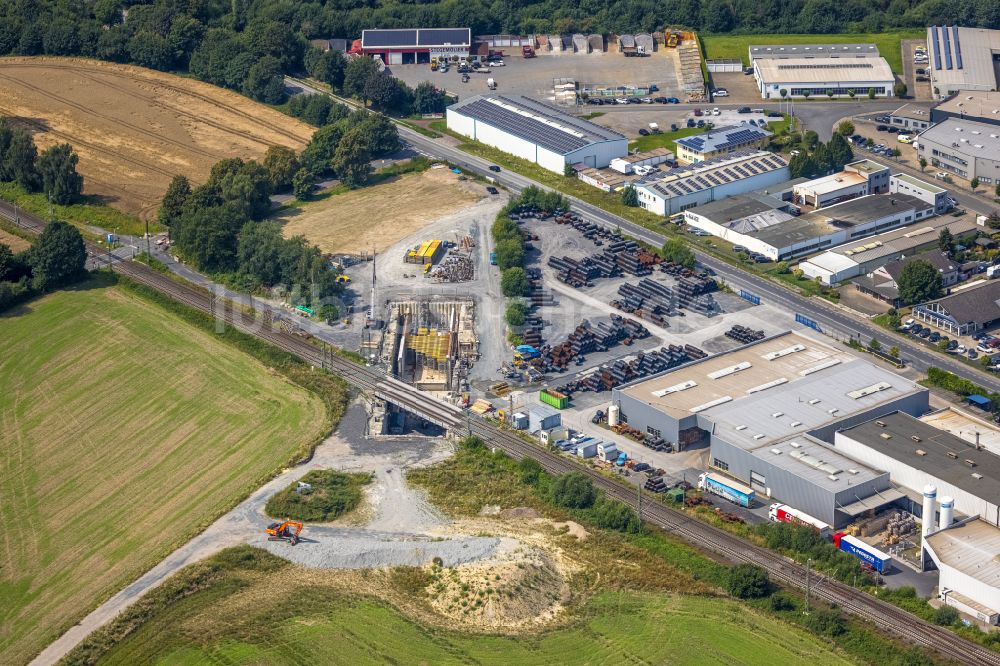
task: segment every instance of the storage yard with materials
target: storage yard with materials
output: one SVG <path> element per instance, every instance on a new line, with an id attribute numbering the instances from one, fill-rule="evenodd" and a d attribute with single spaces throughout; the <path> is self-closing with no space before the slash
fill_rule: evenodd
<path id="1" fill-rule="evenodd" d="M 40 150 L 57 143 L 69 142 L 80 158 L 78 170 L 84 177 L 85 193 L 100 196 L 106 203 L 125 212 L 152 218 L 173 175 L 186 175 L 195 185 L 205 180 L 212 165 L 225 157 L 261 158 L 270 145 L 283 145 L 300 151 L 312 135 L 314 128 L 239 94 L 198 81 L 138 67 L 82 59 L 0 58 L 0 84 L 5 92 L 0 103 L 0 115 L 13 117 L 33 133 Z"/>
<path id="2" fill-rule="evenodd" d="M 0 647 L 10 663 L 25 662 L 102 601 L 127 585 L 259 484 L 278 467 L 302 455 L 330 428 L 323 401 L 226 343 L 128 291 L 91 282 L 79 288 L 48 295 L 0 319 L 1 384 L 0 413 L 6 454 L 0 486 L 0 515 L 10 528 L 2 562 L 3 613 Z"/>

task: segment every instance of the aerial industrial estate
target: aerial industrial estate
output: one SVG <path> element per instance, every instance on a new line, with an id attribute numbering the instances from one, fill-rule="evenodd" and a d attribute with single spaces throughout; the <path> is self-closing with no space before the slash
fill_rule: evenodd
<path id="1" fill-rule="evenodd" d="M 932 9 L 907 10 L 911 29 L 882 34 L 795 34 L 727 34 L 721 23 L 688 25 L 677 17 L 612 33 L 605 16 L 489 19 L 464 28 L 433 2 L 413 15 L 389 6 L 316 8 L 310 19 L 254 3 L 193 10 L 158 4 L 10 8 L 0 44 L 0 423 L 0 513 L 38 526 L 6 542 L 0 572 L 0 641 L 5 663 L 498 663 L 1000 663 L 1000 30 L 991 14 L 958 27 Z"/>

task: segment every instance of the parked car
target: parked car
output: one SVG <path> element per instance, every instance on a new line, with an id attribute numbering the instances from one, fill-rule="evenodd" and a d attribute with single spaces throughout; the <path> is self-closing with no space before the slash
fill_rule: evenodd
<path id="1" fill-rule="evenodd" d="M 768 116 L 766 117 L 777 118 L 781 118 L 783 117 L 781 113 L 780 112 L 772 111 L 768 111 L 766 115 Z"/>
<path id="2" fill-rule="evenodd" d="M 669 97 L 668 99 L 667 97 L 667 102 L 671 104 L 679 104 L 680 102 L 679 98 L 673 97 Z"/>
<path id="3" fill-rule="evenodd" d="M 492 195 L 497 195 L 498 193 L 498 189 L 492 186 L 487 186 L 486 189 L 487 192 Z"/>
<path id="4" fill-rule="evenodd" d="M 717 116 L 721 114 L 721 112 L 719 108 L 718 107 L 714 107 L 711 112 L 712 116 Z"/>
<path id="5" fill-rule="evenodd" d="M 655 101 L 651 98 L 649 97 L 645 97 L 640 100 L 640 101 L 645 104 L 653 104 L 654 102 Z"/>
<path id="6" fill-rule="evenodd" d="M 977 351 L 973 349 L 969 349 L 966 353 L 966 356 L 971 359 L 975 359 L 979 356 L 978 355 Z"/>
<path id="7" fill-rule="evenodd" d="M 880 124 L 876 126 L 876 131 L 879 132 L 884 132 L 888 131 L 889 127 L 883 124 Z"/>
<path id="8" fill-rule="evenodd" d="M 898 128 L 890 126 L 885 130 L 889 133 L 895 134 L 899 132 L 899 128 Z"/>
<path id="9" fill-rule="evenodd" d="M 739 253 L 743 253 L 747 252 L 747 248 L 741 245 L 734 245 L 732 249 L 733 249 L 734 252 Z"/>
<path id="10" fill-rule="evenodd" d="M 737 113 L 742 114 L 747 114 L 751 112 L 751 111 L 750 107 L 746 106 L 737 109 Z"/>
<path id="11" fill-rule="evenodd" d="M 701 119 L 700 118 L 697 122 L 697 127 L 701 128 L 705 126 L 705 121 Z"/>
<path id="12" fill-rule="evenodd" d="M 655 97 L 653 101 L 657 103 L 664 104 L 668 103 L 667 102 L 667 98 L 665 97 Z"/>
<path id="13" fill-rule="evenodd" d="M 923 328 L 918 335 L 922 338 L 926 339 L 927 338 L 931 335 L 931 332 L 929 328 Z"/>
<path id="14" fill-rule="evenodd" d="M 899 134 L 897 137 L 897 141 L 901 143 L 907 144 L 911 143 L 913 139 L 911 135 L 907 134 Z"/>
<path id="15" fill-rule="evenodd" d="M 699 108 L 695 108 L 693 111 L 693 115 L 697 117 L 699 117 L 703 115 L 703 111 Z"/>
<path id="16" fill-rule="evenodd" d="M 638 133 L 642 136 L 647 136 L 651 133 L 648 130 L 644 128 L 639 128 Z"/>
<path id="17" fill-rule="evenodd" d="M 915 74 L 920 75 L 928 74 L 926 70 L 921 68 L 917 68 L 916 70 L 915 68 Z"/>
<path id="18" fill-rule="evenodd" d="M 686 122 L 686 126 L 689 128 L 692 128 L 696 126 L 696 121 L 692 118 L 688 118 Z"/>
<path id="19" fill-rule="evenodd" d="M 616 98 L 615 101 L 616 104 L 629 104 L 628 99 L 624 98 Z"/>
<path id="20" fill-rule="evenodd" d="M 720 88 L 713 90 L 712 94 L 717 97 L 728 97 L 729 95 L 728 91 L 724 88 Z"/>
<path id="21" fill-rule="evenodd" d="M 495 67 L 501 67 L 505 66 L 504 60 L 500 59 L 493 59 L 488 62 L 489 65 Z"/>
<path id="22" fill-rule="evenodd" d="M 924 75 L 918 75 L 915 77 L 915 81 L 920 82 L 929 82 L 930 80 L 928 76 Z"/>
<path id="23" fill-rule="evenodd" d="M 948 174 L 940 171 L 935 174 L 935 178 L 941 180 L 948 178 Z"/>

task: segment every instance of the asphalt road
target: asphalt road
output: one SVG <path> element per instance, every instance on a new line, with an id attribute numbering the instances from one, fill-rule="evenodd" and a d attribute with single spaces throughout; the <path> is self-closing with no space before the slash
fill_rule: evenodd
<path id="1" fill-rule="evenodd" d="M 712 269 L 735 291 L 742 289 L 760 297 L 761 301 L 778 307 L 791 314 L 800 314 L 817 323 L 820 331 L 838 338 L 857 338 L 866 343 L 875 337 L 886 347 L 897 346 L 909 367 L 924 374 L 929 367 L 938 367 L 968 378 L 987 389 L 1000 392 L 1000 382 L 995 377 L 934 350 L 929 349 L 900 336 L 894 336 L 865 319 L 854 316 L 820 298 L 806 298 L 776 284 L 695 250 L 699 262 Z M 494 178 L 501 184 L 516 193 L 531 185 L 543 186 L 522 175 L 505 170 L 498 174 L 489 171 L 490 162 L 468 154 L 460 150 L 424 136 L 403 126 L 399 126 L 399 135 L 420 152 L 445 159 L 461 168 Z M 592 221 L 612 229 L 619 228 L 626 234 L 658 247 L 665 243 L 666 237 L 573 197 L 568 197 L 576 210 L 587 215 Z M 836 105 L 846 110 L 849 105 Z"/>

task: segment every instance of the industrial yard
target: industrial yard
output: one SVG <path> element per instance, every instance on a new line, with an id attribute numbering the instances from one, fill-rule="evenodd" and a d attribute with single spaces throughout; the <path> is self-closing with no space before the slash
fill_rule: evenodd
<path id="1" fill-rule="evenodd" d="M 85 178 L 85 193 L 97 196 L 113 208 L 148 219 L 153 217 L 172 176 L 184 174 L 196 185 L 206 179 L 212 164 L 226 157 L 261 158 L 271 144 L 302 150 L 315 128 L 235 93 L 198 81 L 138 67 L 83 59 L 10 57 L 0 59 L 0 84 L 5 92 L 0 104 L 0 115 L 12 117 L 32 132 L 40 149 L 63 142 L 71 143 L 79 158 L 79 171 Z"/>

